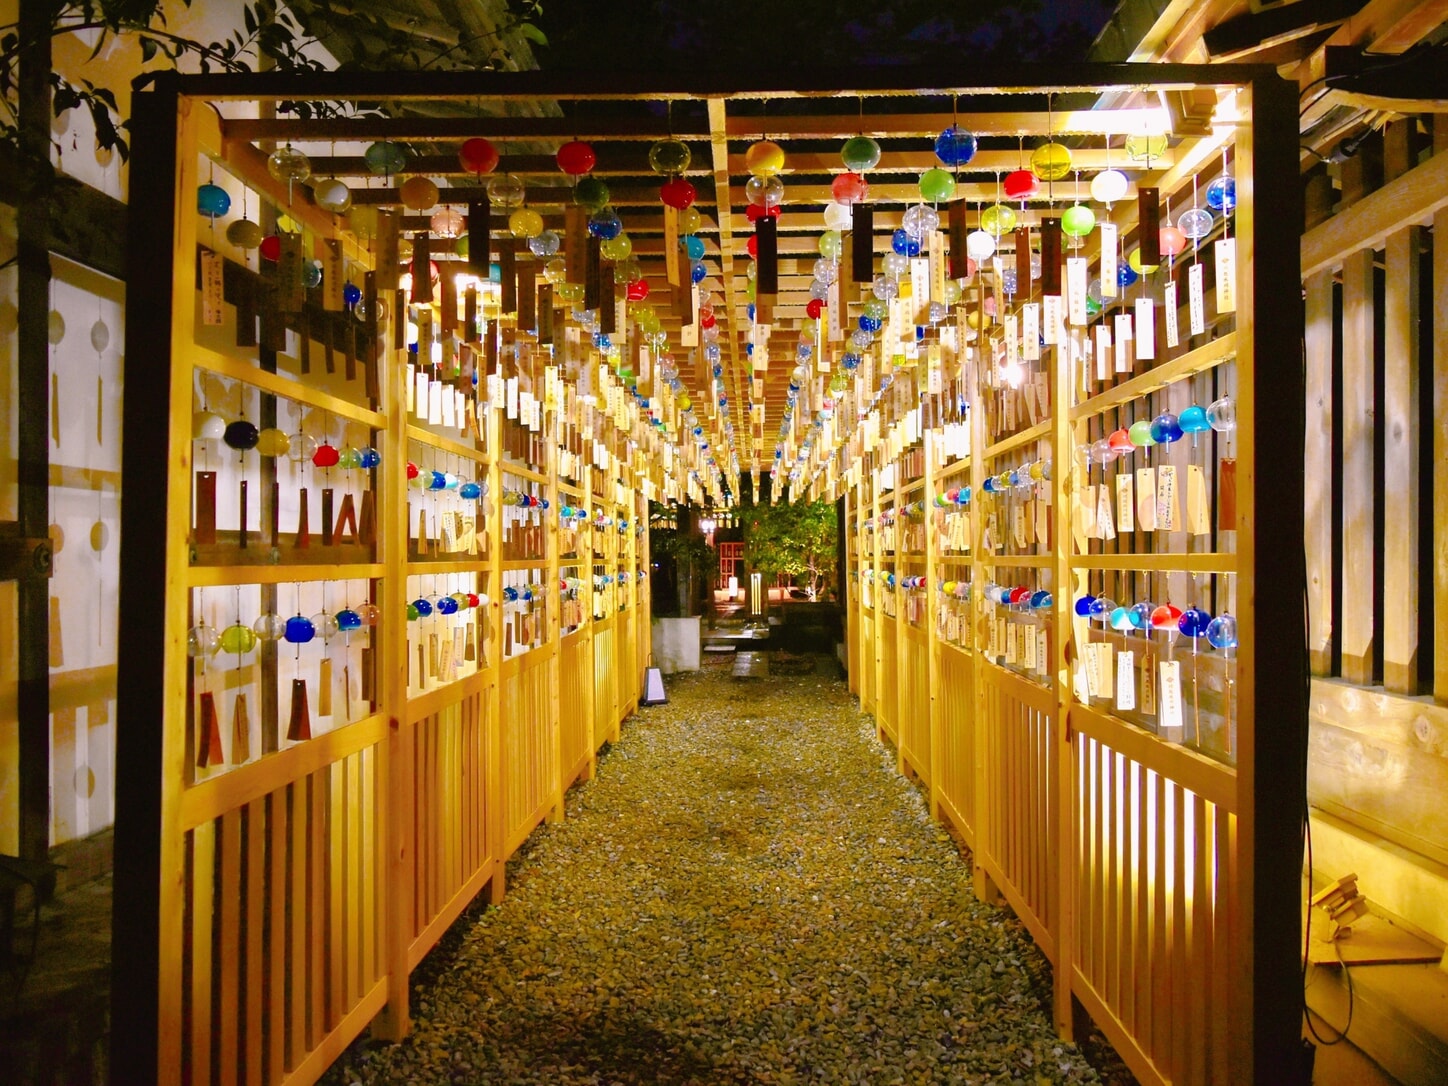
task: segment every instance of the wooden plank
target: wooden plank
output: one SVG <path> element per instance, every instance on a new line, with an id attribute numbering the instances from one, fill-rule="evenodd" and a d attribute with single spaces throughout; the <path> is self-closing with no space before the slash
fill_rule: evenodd
<path id="1" fill-rule="evenodd" d="M 1305 545 L 1308 581 L 1308 642 L 1311 668 L 1314 675 L 1330 674 L 1334 623 L 1332 611 L 1332 536 L 1335 528 L 1330 484 L 1333 470 L 1332 440 L 1334 403 L 1332 398 L 1334 321 L 1332 272 L 1323 269 L 1306 279 L 1305 294 L 1307 412 L 1309 423 L 1306 429 L 1305 476 L 1319 483 L 1307 489 Z"/>
<path id="2" fill-rule="evenodd" d="M 1421 231 L 1414 226 L 1391 235 L 1387 240 L 1384 303 L 1384 389 L 1382 411 L 1384 434 L 1384 574 L 1383 597 L 1392 621 L 1385 621 L 1383 632 L 1383 679 L 1387 689 L 1411 694 L 1417 691 L 1419 590 L 1419 282 Z"/>
<path id="3" fill-rule="evenodd" d="M 263 1079 L 269 1084 L 280 1082 L 286 1065 L 287 1009 L 288 980 L 287 963 L 287 885 L 289 849 L 289 821 L 288 788 L 283 788 L 266 796 L 269 864 L 267 878 L 266 1004 L 264 1010 L 265 1058 Z"/>
<path id="4" fill-rule="evenodd" d="M 1448 709 L 1429 698 L 1412 698 L 1376 690 L 1362 690 L 1343 682 L 1316 680 L 1313 684 L 1310 704 L 1309 797 L 1312 804 L 1441 863 L 1448 863 L 1448 811 L 1441 798 L 1448 793 L 1448 761 L 1444 746 L 1448 731 Z"/>
<path id="5" fill-rule="evenodd" d="M 240 929 L 241 851 L 241 812 L 234 809 L 221 817 L 218 847 L 219 888 L 216 969 L 219 979 L 216 987 L 217 1059 L 217 1083 L 221 1086 L 236 1086 L 240 1059 L 238 1044 L 238 1021 L 243 1008 L 238 1004 L 239 959 L 242 942 Z"/>
<path id="6" fill-rule="evenodd" d="M 293 1069 L 302 1062 L 308 1050 L 307 1031 L 311 977 L 308 954 L 311 916 L 307 906 L 308 892 L 310 804 L 309 794 L 311 777 L 307 776 L 288 786 L 291 839 L 287 896 L 291 906 L 286 912 L 288 949 L 286 973 L 288 1010 L 287 1049 L 286 1066 Z"/>
<path id="7" fill-rule="evenodd" d="M 247 870 L 244 888 L 245 902 L 241 920 L 245 949 L 243 989 L 245 1013 L 240 1049 L 246 1086 L 263 1086 L 266 1056 L 262 1026 L 266 993 L 264 982 L 264 934 L 267 876 L 265 855 L 267 842 L 266 801 L 261 798 L 248 805 L 245 814 L 245 841 Z"/>
<path id="8" fill-rule="evenodd" d="M 191 831 L 190 898 L 190 967 L 189 986 L 190 1016 L 189 1061 L 192 1086 L 208 1086 L 212 1082 L 213 1010 L 213 953 L 215 928 L 216 822 L 209 822 Z"/>
<path id="9" fill-rule="evenodd" d="M 1373 252 L 1364 248 L 1346 257 L 1343 267 L 1342 374 L 1343 455 L 1342 474 L 1343 505 L 1341 526 L 1343 577 L 1350 590 L 1344 592 L 1339 620 L 1343 678 L 1369 686 L 1374 680 L 1374 657 L 1376 638 L 1373 615 L 1374 594 L 1370 587 L 1374 565 L 1374 515 L 1377 498 L 1374 485 L 1374 453 L 1375 397 Z"/>
<path id="10" fill-rule="evenodd" d="M 1301 241 L 1301 269 L 1304 279 L 1321 271 L 1334 269 L 1362 250 L 1382 246 L 1388 237 L 1410 226 L 1427 224 L 1448 207 L 1448 157 L 1440 153 L 1344 209 L 1335 216 L 1304 234 Z"/>

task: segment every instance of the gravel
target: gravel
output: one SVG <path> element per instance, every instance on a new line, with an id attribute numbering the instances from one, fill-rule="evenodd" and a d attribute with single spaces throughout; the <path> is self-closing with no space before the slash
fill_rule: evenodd
<path id="1" fill-rule="evenodd" d="M 413 976 L 414 1032 L 401 1045 L 356 1042 L 323 1080 L 333 1086 L 376 1083 L 632 1084 L 637 1083 L 1014 1083 L 1099 1082 L 1079 1050 L 1057 1038 L 1049 1017 L 1049 966 L 1010 912 L 978 903 L 971 890 L 969 864 L 943 829 L 930 821 L 918 789 L 900 777 L 841 682 L 813 675 L 735 682 L 717 670 L 669 680 L 669 704 L 644 710 L 624 725 L 622 741 L 601 760 L 598 778 L 569 793 L 566 822 L 541 829 L 511 862 L 505 903 L 466 914 Z"/>

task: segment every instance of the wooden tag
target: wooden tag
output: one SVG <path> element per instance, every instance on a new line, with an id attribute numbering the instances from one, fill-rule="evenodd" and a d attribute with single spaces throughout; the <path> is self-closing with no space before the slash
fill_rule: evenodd
<path id="1" fill-rule="evenodd" d="M 1183 725 L 1181 692 L 1180 665 L 1179 661 L 1172 660 L 1160 662 L 1160 711 L 1159 724 L 1162 729 L 1180 729 Z"/>
<path id="2" fill-rule="evenodd" d="M 1235 311 L 1236 264 L 1235 259 L 1235 238 L 1222 238 L 1214 244 L 1216 308 L 1218 315 Z"/>
<path id="3" fill-rule="evenodd" d="M 193 538 L 197 544 L 207 545 L 216 543 L 216 490 L 217 474 L 211 471 L 197 471 L 196 476 L 195 521 Z"/>
<path id="4" fill-rule="evenodd" d="M 1155 471 L 1151 466 L 1135 470 L 1136 504 L 1136 519 L 1141 531 L 1150 532 L 1157 530 L 1157 491 Z"/>
<path id="5" fill-rule="evenodd" d="M 325 656 L 320 660 L 319 669 L 318 716 L 330 716 L 332 712 L 332 696 L 333 676 L 332 661 L 330 657 Z"/>
<path id="6" fill-rule="evenodd" d="M 1210 520 L 1206 487 L 1203 469 L 1199 465 L 1189 464 L 1187 468 L 1187 485 L 1186 500 L 1187 530 L 1193 535 L 1199 536 L 1210 534 Z"/>
<path id="7" fill-rule="evenodd" d="M 1103 485 L 1098 488 L 1098 503 L 1096 517 L 1096 525 L 1099 539 L 1110 541 L 1116 539 L 1116 530 L 1113 522 L 1112 507 L 1112 496 L 1108 485 Z"/>
<path id="8" fill-rule="evenodd" d="M 1105 692 L 1108 688 L 1106 684 L 1102 669 L 1102 654 L 1098 651 L 1101 643 L 1089 642 L 1084 647 L 1085 664 L 1088 696 L 1093 698 L 1106 696 Z"/>
<path id="9" fill-rule="evenodd" d="M 1235 458 L 1222 458 L 1219 463 L 1218 480 L 1218 521 L 1219 531 L 1237 531 L 1237 491 Z"/>
<path id="10" fill-rule="evenodd" d="M 236 765 L 245 763 L 250 757 L 250 728 L 246 697 L 245 692 L 237 692 L 234 703 L 231 764 Z"/>
<path id="11" fill-rule="evenodd" d="M 210 250 L 203 250 L 200 255 L 202 290 L 202 323 L 206 326 L 221 326 L 224 320 L 223 299 L 223 271 L 224 263 L 220 255 Z"/>
<path id="12" fill-rule="evenodd" d="M 1157 468 L 1157 530 L 1172 532 L 1179 530 L 1179 512 L 1180 508 L 1175 465 L 1163 464 Z"/>
<path id="13" fill-rule="evenodd" d="M 1189 318 L 1189 333 L 1194 336 L 1204 334 L 1205 328 L 1203 265 L 1195 262 L 1188 270 Z"/>
<path id="14" fill-rule="evenodd" d="M 1167 348 L 1175 348 L 1179 345 L 1177 283 L 1173 280 L 1165 287 L 1163 304 L 1166 341 Z"/>
<path id="15" fill-rule="evenodd" d="M 1136 705 L 1134 652 L 1129 650 L 1116 653 L 1117 667 L 1115 694 L 1115 708 L 1119 711 L 1132 711 Z"/>

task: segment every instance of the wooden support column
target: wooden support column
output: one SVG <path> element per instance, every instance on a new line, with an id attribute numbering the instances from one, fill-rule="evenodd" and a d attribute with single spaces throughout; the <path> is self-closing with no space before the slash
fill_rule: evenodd
<path id="1" fill-rule="evenodd" d="M 1384 685 L 1392 692 L 1417 693 L 1419 608 L 1418 542 L 1419 532 L 1419 310 L 1421 230 L 1414 226 L 1393 234 L 1387 241 L 1384 307 L 1384 401 L 1382 407 L 1385 434 L 1384 455 L 1384 599 L 1387 604 L 1382 632 Z"/>
<path id="2" fill-rule="evenodd" d="M 944 715 L 943 694 L 940 690 L 940 640 L 937 636 L 939 604 L 938 579 L 939 574 L 936 559 L 938 533 L 934 532 L 935 462 L 939 431 L 933 428 L 925 430 L 923 438 L 925 465 L 923 499 L 925 511 L 925 575 L 926 579 L 925 648 L 927 655 L 927 687 L 929 710 L 929 751 L 930 773 L 928 789 L 930 815 L 933 820 L 940 821 L 940 798 L 944 751 Z"/>
<path id="3" fill-rule="evenodd" d="M 1437 212 L 1433 221 L 1433 369 L 1434 423 L 1432 442 L 1434 499 L 1433 506 L 1434 523 L 1438 525 L 1448 524 L 1448 438 L 1448 208 Z M 1435 579 L 1433 587 L 1434 639 L 1433 695 L 1440 701 L 1448 701 L 1448 532 L 1436 531 L 1434 535 L 1434 563 Z M 1448 157 L 1448 116 L 1438 115 L 1434 125 L 1434 151 L 1440 159 Z"/>
<path id="4" fill-rule="evenodd" d="M 413 807 L 415 728 L 404 716 L 392 716 L 385 741 L 378 744 L 380 815 L 386 837 L 385 900 L 383 910 L 383 960 L 387 976 L 387 1003 L 372 1027 L 380 1039 L 400 1040 L 410 1031 L 410 954 L 413 932 L 413 901 L 418 859 Z M 409 540 L 407 481 L 404 471 L 384 470 L 375 476 L 380 479 L 375 514 L 376 560 L 386 568 L 377 600 L 385 617 L 404 614 L 407 604 L 407 572 Z M 378 706 L 401 707 L 406 705 L 410 662 L 407 623 L 383 620 L 373 634 L 380 642 L 373 679 Z M 406 369 L 387 358 L 377 364 L 378 408 L 386 418 L 385 448 L 396 459 L 396 450 L 407 450 Z M 388 319 L 405 327 L 406 312 L 392 309 Z"/>
<path id="5" fill-rule="evenodd" d="M 1341 526 L 1344 583 L 1355 588 L 1344 592 L 1339 626 L 1341 631 L 1342 675 L 1347 681 L 1365 685 L 1373 682 L 1375 636 L 1373 617 L 1374 507 L 1374 421 L 1375 416 L 1373 250 L 1364 248 L 1348 256 L 1343 263 L 1342 375 L 1343 505 Z"/>
<path id="6" fill-rule="evenodd" d="M 1335 526 L 1332 507 L 1333 353 L 1333 273 L 1328 269 L 1313 274 L 1306 282 L 1305 332 L 1306 354 L 1306 417 L 1305 476 L 1318 484 L 1307 490 L 1305 513 L 1305 542 L 1308 583 L 1308 641 L 1312 674 L 1326 676 L 1331 670 L 1334 617 L 1332 611 L 1332 537 Z"/>
<path id="7" fill-rule="evenodd" d="M 487 410 L 483 425 L 489 457 L 487 474 L 491 513 L 486 519 L 486 530 L 489 534 L 488 547 L 491 562 L 487 578 L 488 639 L 487 652 L 496 673 L 487 687 L 486 700 L 487 732 L 485 742 L 487 765 L 485 784 L 487 833 L 495 868 L 489 883 L 489 903 L 500 904 L 506 892 L 505 819 L 502 767 L 502 708 L 501 701 L 503 653 L 502 572 L 502 435 L 499 406 L 494 405 Z"/>
<path id="8" fill-rule="evenodd" d="M 548 730 L 550 801 L 547 818 L 550 823 L 562 822 L 564 815 L 564 802 L 560 700 L 562 656 L 561 599 L 557 588 L 560 577 L 558 518 L 555 512 L 562 504 L 558 486 L 558 450 L 559 410 L 544 407 L 542 429 L 544 462 L 537 466 L 545 475 L 545 493 L 552 506 L 543 513 L 546 573 L 544 582 L 547 640 L 551 656 L 546 665 L 549 669 Z M 595 267 L 596 245 L 589 244 L 590 264 Z"/>
<path id="9" fill-rule="evenodd" d="M 44 540 L 49 534 L 49 421 L 50 347 L 49 343 L 51 196 L 55 175 L 50 163 L 50 100 L 51 40 L 47 6 L 28 0 L 21 5 L 19 33 L 25 45 L 19 65 L 18 115 L 21 162 L 32 179 L 31 196 L 18 220 L 17 466 L 18 470 L 18 531 L 22 539 Z M 50 629 L 49 548 L 42 567 L 33 564 L 17 584 L 17 693 L 19 809 L 19 853 L 23 859 L 44 860 L 49 853 L 50 805 L 49 647 Z"/>

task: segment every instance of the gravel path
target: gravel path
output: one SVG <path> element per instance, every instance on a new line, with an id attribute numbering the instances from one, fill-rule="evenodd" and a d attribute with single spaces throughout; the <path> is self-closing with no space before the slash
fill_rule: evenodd
<path id="1" fill-rule="evenodd" d="M 646 709 L 624 725 L 622 742 L 601 762 L 598 779 L 569 793 L 566 822 L 541 830 L 513 861 L 505 904 L 465 916 L 413 978 L 414 1033 L 400 1046 L 356 1043 L 324 1080 L 334 1086 L 358 1083 L 832 1083 L 1042 1083 L 1099 1081 L 1076 1047 L 1059 1042 L 1049 1021 L 1049 968 L 1011 914 L 976 902 L 968 868 L 949 837 L 930 821 L 917 790 L 899 777 L 841 682 L 814 676 L 734 681 L 717 671 L 669 680 L 669 705 Z"/>

